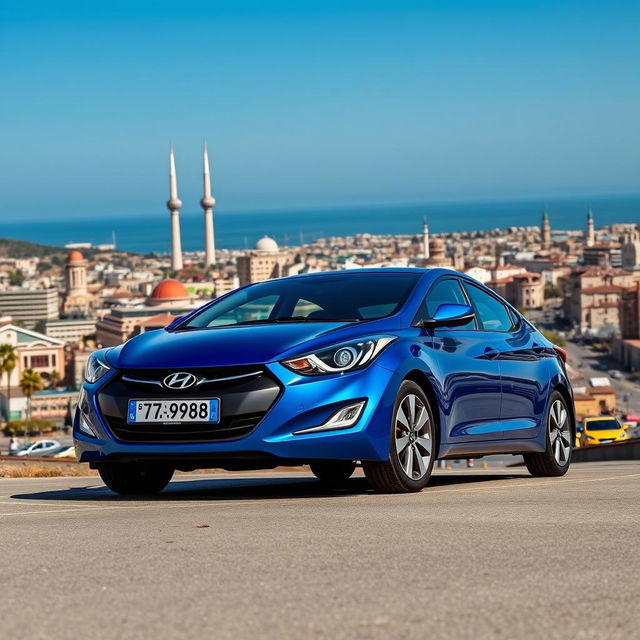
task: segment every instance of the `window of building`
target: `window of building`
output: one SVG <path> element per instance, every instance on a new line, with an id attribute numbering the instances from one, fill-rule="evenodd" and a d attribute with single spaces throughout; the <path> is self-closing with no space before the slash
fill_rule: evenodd
<path id="1" fill-rule="evenodd" d="M 32 355 L 31 358 L 31 368 L 44 368 L 49 367 L 49 355 Z"/>

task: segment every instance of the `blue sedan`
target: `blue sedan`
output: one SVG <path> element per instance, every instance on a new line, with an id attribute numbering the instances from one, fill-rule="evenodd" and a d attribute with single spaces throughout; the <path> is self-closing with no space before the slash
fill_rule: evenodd
<path id="1" fill-rule="evenodd" d="M 435 459 L 472 458 L 493 454 L 522 454 L 529 471 L 536 476 L 561 476 L 568 470 L 575 433 L 572 393 L 565 369 L 566 352 L 549 342 L 528 320 L 498 295 L 470 277 L 445 269 L 367 269 L 303 275 L 248 285 L 220 297 L 161 330 L 144 333 L 115 348 L 99 350 L 90 357 L 74 423 L 74 439 L 79 460 L 97 468 L 106 485 L 119 494 L 159 493 L 169 482 L 174 472 L 216 467 L 234 471 L 307 464 L 320 480 L 333 485 L 348 480 L 359 460 L 372 487 L 383 492 L 417 492 L 427 486 Z"/>

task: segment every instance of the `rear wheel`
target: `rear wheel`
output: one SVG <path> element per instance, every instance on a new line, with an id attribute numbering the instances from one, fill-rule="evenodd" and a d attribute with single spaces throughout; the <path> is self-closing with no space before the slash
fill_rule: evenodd
<path id="1" fill-rule="evenodd" d="M 165 488 L 173 476 L 174 469 L 163 465 L 128 463 L 111 463 L 102 466 L 98 469 L 100 476 L 107 487 L 114 492 L 121 495 L 150 495 L 157 494 Z"/>
<path id="2" fill-rule="evenodd" d="M 525 464 L 531 475 L 538 477 L 555 477 L 565 475 L 570 465 L 573 434 L 574 430 L 571 415 L 564 396 L 555 390 L 551 395 L 547 417 L 546 432 L 547 444 L 545 453 L 529 453 L 523 455 Z"/>
<path id="3" fill-rule="evenodd" d="M 363 462 L 363 469 L 370 484 L 379 492 L 396 493 L 416 492 L 423 489 L 428 483 L 432 470 L 435 452 L 435 426 L 432 409 L 424 392 L 417 384 L 411 381 L 404 381 L 400 387 L 393 412 L 389 458 L 386 462 Z"/>
<path id="4" fill-rule="evenodd" d="M 338 485 L 347 481 L 353 473 L 356 467 L 356 461 L 348 461 L 337 460 L 333 461 L 321 461 L 310 463 L 310 467 L 313 474 L 321 481 L 326 484 L 333 485 Z"/>

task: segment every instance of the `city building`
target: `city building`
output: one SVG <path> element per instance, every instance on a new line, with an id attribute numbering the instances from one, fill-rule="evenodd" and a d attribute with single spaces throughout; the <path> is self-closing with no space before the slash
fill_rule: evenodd
<path id="1" fill-rule="evenodd" d="M 620 246 L 616 243 L 602 243 L 583 247 L 583 256 L 582 261 L 585 266 L 598 266 L 604 268 L 620 268 L 622 265 L 622 254 Z"/>
<path id="2" fill-rule="evenodd" d="M 611 337 L 619 330 L 620 324 L 619 305 L 623 289 L 636 285 L 636 278 L 632 273 L 619 269 L 603 269 L 595 267 L 588 268 L 582 267 L 573 270 L 561 283 L 565 294 L 564 303 L 564 312 L 580 332 L 587 335 L 597 335 L 601 337 Z"/>
<path id="3" fill-rule="evenodd" d="M 429 241 L 428 245 L 429 249 L 429 256 L 425 261 L 425 265 L 432 267 L 452 267 L 452 261 L 446 254 L 446 247 L 444 239 L 440 237 L 432 237 Z"/>
<path id="4" fill-rule="evenodd" d="M 140 332 L 142 325 L 148 320 L 163 314 L 169 314 L 174 317 L 186 314 L 198 306 L 183 284 L 173 279 L 165 279 L 158 284 L 147 299 L 145 304 L 137 306 L 121 306 L 113 308 L 101 319 L 96 324 L 96 342 L 103 347 L 115 346 L 124 342 L 134 335 Z"/>
<path id="5" fill-rule="evenodd" d="M 637 227 L 625 234 L 621 250 L 621 262 L 624 269 L 631 271 L 636 271 L 640 270 L 640 229 Z"/>
<path id="6" fill-rule="evenodd" d="M 65 374 L 64 343 L 41 333 L 14 325 L 7 318 L 3 318 L 0 327 L 0 344 L 8 344 L 14 347 L 17 355 L 16 366 L 12 371 L 9 378 L 9 385 L 11 389 L 11 403 L 9 407 L 9 414 L 12 419 L 16 419 L 20 417 L 17 413 L 22 405 L 19 383 L 23 373 L 27 369 L 32 369 L 39 373 L 45 382 L 49 381 L 62 380 Z M 6 394 L 7 380 L 6 373 L 3 373 L 0 388 L 0 393 L 2 397 L 3 413 L 6 407 Z"/>
<path id="7" fill-rule="evenodd" d="M 89 317 L 71 317 L 67 318 L 46 321 L 43 326 L 45 334 L 50 337 L 62 341 L 67 344 L 76 344 L 82 342 L 84 337 L 94 334 L 96 330 L 96 319 Z"/>
<path id="8" fill-rule="evenodd" d="M 516 307 L 528 310 L 533 309 L 542 308 L 544 301 L 544 285 L 540 274 L 527 272 L 523 270 L 499 279 L 486 282 L 488 286 L 501 295 L 509 302 Z"/>
<path id="9" fill-rule="evenodd" d="M 67 262 L 65 266 L 65 294 L 63 308 L 65 314 L 85 315 L 100 304 L 98 297 L 88 292 L 87 285 L 87 262 L 78 250 L 73 250 L 68 255 Z"/>
<path id="10" fill-rule="evenodd" d="M 240 286 L 252 283 L 265 281 L 270 279 L 277 278 L 287 275 L 287 267 L 293 264 L 293 256 L 288 250 L 281 250 L 275 240 L 265 235 L 256 244 L 254 250 L 238 257 L 236 262 L 238 281 Z"/>
<path id="11" fill-rule="evenodd" d="M 45 289 L 31 289 L 19 287 L 15 287 L 0 292 L 0 316 L 6 315 L 11 316 L 14 322 L 29 328 L 35 328 L 38 322 L 59 318 L 59 301 L 58 290 L 53 287 Z"/>

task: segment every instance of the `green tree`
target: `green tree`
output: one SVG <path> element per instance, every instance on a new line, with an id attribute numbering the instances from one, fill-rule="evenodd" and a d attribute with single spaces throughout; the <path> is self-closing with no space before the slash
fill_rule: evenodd
<path id="1" fill-rule="evenodd" d="M 558 286 L 550 283 L 545 285 L 544 292 L 544 298 L 546 299 L 562 297 L 562 292 Z"/>
<path id="2" fill-rule="evenodd" d="M 57 370 L 53 370 L 50 376 L 50 385 L 49 383 L 50 388 L 54 389 L 59 385 L 61 378 L 59 373 Z"/>
<path id="3" fill-rule="evenodd" d="M 10 285 L 15 286 L 21 285 L 24 280 L 24 274 L 19 270 L 9 273 L 9 281 Z"/>
<path id="4" fill-rule="evenodd" d="M 10 408 L 11 386 L 10 382 L 11 378 L 11 375 L 17 364 L 17 354 L 14 346 L 9 344 L 0 344 L 0 379 L 3 374 L 6 374 L 7 378 L 6 414 L 6 419 L 9 419 Z"/>
<path id="5" fill-rule="evenodd" d="M 30 368 L 24 370 L 19 383 L 21 391 L 27 397 L 27 409 L 25 427 L 25 436 L 29 431 L 31 416 L 31 400 L 34 393 L 43 389 L 44 387 L 42 379 L 38 372 Z"/>

